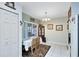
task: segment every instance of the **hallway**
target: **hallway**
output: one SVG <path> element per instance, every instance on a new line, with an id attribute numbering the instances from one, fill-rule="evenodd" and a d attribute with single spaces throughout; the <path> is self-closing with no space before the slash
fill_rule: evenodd
<path id="1" fill-rule="evenodd" d="M 30 57 L 30 55 L 39 57 L 39 56 L 42 57 L 42 56 L 45 57 L 79 57 L 79 3 L 74 2 L 70 3 L 72 2 L 1 2 L 0 5 L 0 36 L 0 57 L 22 57 L 23 51 L 29 55 Z M 42 44 L 42 43 L 47 44 L 45 45 Z M 35 53 L 35 54 L 32 53 L 36 52 Z M 13 8 L 12 6 L 13 4 Z M 42 45 L 40 45 L 41 43 Z M 51 49 L 50 47 L 51 45 Z M 29 53 L 30 51 L 30 54 Z"/>

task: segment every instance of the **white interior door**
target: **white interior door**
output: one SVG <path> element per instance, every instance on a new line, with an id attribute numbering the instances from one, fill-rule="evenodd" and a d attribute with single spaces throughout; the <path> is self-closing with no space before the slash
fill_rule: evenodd
<path id="1" fill-rule="evenodd" d="M 75 15 L 75 18 L 72 20 L 74 20 L 71 24 L 71 56 L 73 57 L 77 57 L 78 55 L 78 49 L 77 51 L 78 47 L 78 15 Z"/>
<path id="2" fill-rule="evenodd" d="M 1 9 L 0 10 L 0 56 L 5 57 L 14 57 L 12 56 L 18 57 L 19 55 L 19 22 L 18 24 L 19 20 L 18 22 L 19 18 L 18 20 L 18 15 L 8 11 Z"/>

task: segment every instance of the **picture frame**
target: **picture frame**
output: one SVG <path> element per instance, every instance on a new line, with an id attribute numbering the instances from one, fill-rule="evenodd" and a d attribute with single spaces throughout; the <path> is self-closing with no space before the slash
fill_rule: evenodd
<path id="1" fill-rule="evenodd" d="M 56 25 L 56 31 L 63 31 L 63 25 Z"/>
<path id="2" fill-rule="evenodd" d="M 15 10 L 16 10 L 15 7 L 15 3 L 13 2 L 6 2 L 5 4 L 6 6 Z"/>
<path id="3" fill-rule="evenodd" d="M 48 30 L 53 30 L 53 24 L 48 24 L 47 26 Z"/>

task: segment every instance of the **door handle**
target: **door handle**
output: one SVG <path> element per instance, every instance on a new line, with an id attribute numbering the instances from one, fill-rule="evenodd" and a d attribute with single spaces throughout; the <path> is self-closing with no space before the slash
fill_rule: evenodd
<path id="1" fill-rule="evenodd" d="M 24 24 L 22 23 L 24 22 L 20 21 L 20 25 Z"/>

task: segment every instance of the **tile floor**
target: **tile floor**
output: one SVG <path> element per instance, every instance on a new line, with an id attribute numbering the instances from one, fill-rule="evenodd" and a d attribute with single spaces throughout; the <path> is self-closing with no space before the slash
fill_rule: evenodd
<path id="1" fill-rule="evenodd" d="M 69 57 L 70 53 L 69 55 L 69 48 L 68 50 L 66 46 L 58 45 L 52 45 L 45 57 Z"/>

